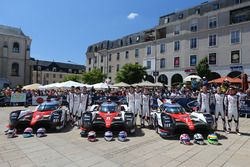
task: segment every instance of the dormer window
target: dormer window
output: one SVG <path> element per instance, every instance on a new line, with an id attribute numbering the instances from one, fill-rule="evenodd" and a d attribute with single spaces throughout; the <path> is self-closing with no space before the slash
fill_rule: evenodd
<path id="1" fill-rule="evenodd" d="M 136 38 L 136 42 L 139 42 L 140 40 L 140 36 L 137 36 Z"/>
<path id="2" fill-rule="evenodd" d="M 164 20 L 165 25 L 166 24 L 170 22 L 170 18 L 168 17 L 167 16 Z"/>
<path id="3" fill-rule="evenodd" d="M 215 4 L 214 3 L 212 8 L 214 9 L 212 10 L 218 10 L 220 7 L 218 3 Z"/>
<path id="4" fill-rule="evenodd" d="M 20 47 L 18 42 L 14 42 L 13 45 L 12 52 L 15 53 L 19 53 L 20 51 Z"/>
<path id="5" fill-rule="evenodd" d="M 39 71 L 41 71 L 41 66 L 38 66 L 37 69 Z"/>
<path id="6" fill-rule="evenodd" d="M 179 13 L 178 19 L 183 19 L 184 15 L 182 12 L 180 15 Z"/>
<path id="7" fill-rule="evenodd" d="M 53 67 L 52 70 L 54 72 L 56 72 L 56 67 Z"/>
<path id="8" fill-rule="evenodd" d="M 68 73 L 72 73 L 72 69 L 68 69 Z"/>

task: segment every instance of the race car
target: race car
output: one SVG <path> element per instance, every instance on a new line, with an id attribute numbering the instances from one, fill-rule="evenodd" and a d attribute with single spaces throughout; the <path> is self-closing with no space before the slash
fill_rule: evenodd
<path id="1" fill-rule="evenodd" d="M 125 99 L 118 99 L 118 97 L 102 97 L 102 99 L 97 100 L 99 104 L 95 104 L 91 106 L 89 110 L 85 113 L 83 114 L 82 119 L 82 126 L 81 128 L 83 133 L 87 134 L 88 132 L 92 130 L 97 131 L 108 131 L 106 130 L 113 131 L 126 131 L 129 133 L 135 133 L 135 121 L 134 114 L 128 112 L 128 107 L 124 101 L 123 100 Z"/>
<path id="2" fill-rule="evenodd" d="M 165 100 L 160 106 L 159 109 L 155 110 L 151 112 L 151 119 L 152 117 L 154 127 L 157 133 L 163 138 L 175 136 L 177 133 L 181 133 L 185 132 L 189 133 L 202 132 L 212 131 L 213 130 L 214 122 L 213 118 L 211 114 L 201 113 L 197 112 L 187 113 L 183 107 L 177 103 L 173 101 L 169 100 Z"/>
<path id="3" fill-rule="evenodd" d="M 34 111 L 31 111 L 31 110 L 27 108 L 23 110 L 19 110 L 11 112 L 9 116 L 9 127 L 12 128 L 21 129 L 27 127 L 32 127 L 36 128 L 43 127 L 52 128 L 56 130 L 61 130 L 66 125 L 68 118 L 68 112 L 67 108 L 60 105 L 60 102 L 54 100 L 52 101 L 49 100 L 37 106 Z"/>

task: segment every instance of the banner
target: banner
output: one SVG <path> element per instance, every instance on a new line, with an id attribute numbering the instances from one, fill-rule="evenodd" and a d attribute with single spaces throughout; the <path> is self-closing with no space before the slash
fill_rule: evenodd
<path id="1" fill-rule="evenodd" d="M 249 114 L 250 116 L 250 100 L 241 100 L 240 103 L 240 108 L 239 106 L 240 109 L 239 110 L 240 114 Z"/>
<path id="2" fill-rule="evenodd" d="M 34 105 L 35 106 L 40 104 L 47 100 L 48 96 L 32 96 L 32 105 Z"/>
<path id="3" fill-rule="evenodd" d="M 11 101 L 9 102 L 15 103 L 19 103 L 26 102 L 26 94 L 24 93 L 13 93 L 11 96 Z"/>

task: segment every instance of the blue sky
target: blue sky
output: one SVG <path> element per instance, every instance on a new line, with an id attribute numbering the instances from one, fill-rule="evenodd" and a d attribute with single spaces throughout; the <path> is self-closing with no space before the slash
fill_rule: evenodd
<path id="1" fill-rule="evenodd" d="M 197 5 L 205 1 L 206 0 L 38 0 L 0 0 L 1 7 L 0 14 L 0 24 L 12 26 L 21 28 L 24 32 L 24 33 L 32 38 L 31 56 L 37 59 L 66 62 L 69 61 L 80 64 L 85 64 L 85 53 L 88 46 L 103 40 L 111 39 L 116 39 L 129 34 L 153 27 L 158 24 L 159 17 L 163 15 Z M 129 18 L 127 16 L 131 14 Z"/>

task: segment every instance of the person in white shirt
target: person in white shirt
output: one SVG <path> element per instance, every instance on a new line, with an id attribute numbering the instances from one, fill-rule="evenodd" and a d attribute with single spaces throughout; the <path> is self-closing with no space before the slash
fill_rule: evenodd
<path id="1" fill-rule="evenodd" d="M 135 121 L 137 118 L 138 113 L 141 119 L 142 116 L 142 96 L 141 89 L 138 87 L 137 86 L 135 93 Z"/>
<path id="2" fill-rule="evenodd" d="M 150 112 L 151 96 L 150 97 L 149 92 L 147 88 L 144 88 L 144 91 L 142 97 L 142 114 L 141 123 L 141 127 L 145 127 L 145 120 L 147 120 L 149 125 L 150 125 Z"/>
<path id="3" fill-rule="evenodd" d="M 131 86 L 127 95 L 127 99 L 129 111 L 130 112 L 134 114 L 135 114 L 135 97 L 134 88 L 132 87 Z"/>
<path id="4" fill-rule="evenodd" d="M 200 111 L 204 113 L 210 113 L 210 93 L 208 91 L 206 86 L 204 86 L 203 85 L 202 90 L 198 96 L 198 99 L 197 100 L 200 106 Z"/>
<path id="5" fill-rule="evenodd" d="M 73 113 L 74 99 L 75 88 L 76 87 L 72 86 L 70 91 L 69 91 L 67 95 L 67 99 L 69 110 L 70 120 L 73 121 Z"/>
<path id="6" fill-rule="evenodd" d="M 217 92 L 214 97 L 215 97 L 215 129 L 217 129 L 218 121 L 219 115 L 220 115 L 223 122 L 223 130 L 226 132 L 227 131 L 226 126 L 225 115 L 224 100 L 225 96 L 222 92 L 220 87 L 218 87 L 217 90 Z"/>

